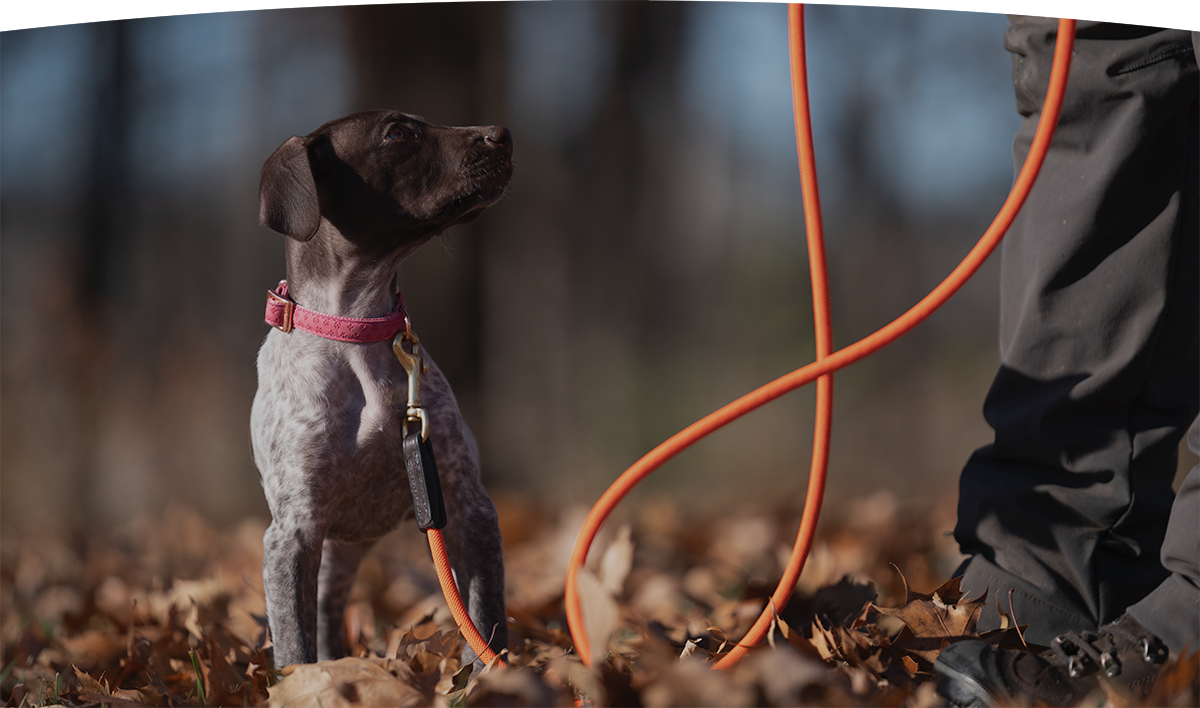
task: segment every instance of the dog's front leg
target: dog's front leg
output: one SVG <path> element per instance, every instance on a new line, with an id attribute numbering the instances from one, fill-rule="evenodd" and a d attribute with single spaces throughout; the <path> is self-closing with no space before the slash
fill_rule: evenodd
<path id="1" fill-rule="evenodd" d="M 498 653 L 508 647 L 507 624 L 504 604 L 505 585 L 501 537 L 495 507 L 481 485 L 454 499 L 450 507 L 451 512 L 445 532 L 448 554 L 462 598 L 472 620 L 493 651 Z M 478 657 L 468 645 L 463 654 L 463 663 L 468 664 Z"/>
<path id="2" fill-rule="evenodd" d="M 347 655 L 344 626 L 344 614 L 347 600 L 356 578 L 357 570 L 363 558 L 374 542 L 348 543 L 325 539 L 322 552 L 318 590 L 317 645 L 318 660 L 322 661 L 340 658 Z"/>
<path id="3" fill-rule="evenodd" d="M 298 525 L 284 523 L 276 518 L 264 534 L 264 556 L 263 567 L 266 607 L 276 669 L 292 664 L 316 662 L 317 658 L 317 584 L 321 558 L 323 531 L 319 536 L 311 530 Z"/>

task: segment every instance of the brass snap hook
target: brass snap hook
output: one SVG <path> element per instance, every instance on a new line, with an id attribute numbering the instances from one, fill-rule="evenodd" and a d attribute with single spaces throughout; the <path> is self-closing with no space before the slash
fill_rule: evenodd
<path id="1" fill-rule="evenodd" d="M 428 364 L 418 352 L 419 340 L 409 327 L 404 332 L 398 333 L 393 342 L 393 351 L 408 375 L 408 398 L 406 414 L 403 423 L 403 434 L 408 435 L 408 421 L 419 422 L 421 426 L 421 440 L 427 440 L 429 430 L 429 420 L 427 412 L 420 404 L 420 376 L 428 370 Z M 405 349 L 404 342 L 409 342 L 411 346 L 411 353 Z"/>

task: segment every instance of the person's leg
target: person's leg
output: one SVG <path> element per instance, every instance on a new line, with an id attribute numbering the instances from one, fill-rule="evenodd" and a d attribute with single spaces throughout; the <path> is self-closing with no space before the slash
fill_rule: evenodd
<path id="1" fill-rule="evenodd" d="M 1027 626 L 1026 639 L 1044 645 L 1067 630 L 1093 630 L 1115 619 L 1171 576 L 1158 558 L 1172 506 L 1178 443 L 1200 406 L 1198 202 L 1198 78 L 1191 38 L 1188 32 L 1080 22 L 1062 119 L 1038 182 L 1001 248 L 1001 365 L 983 410 L 995 433 L 994 443 L 977 451 L 962 471 L 956 538 L 965 554 L 963 587 L 976 598 L 986 590 L 1007 612 L 1010 588 L 1016 622 Z M 1026 118 L 1013 146 L 1018 168 L 1027 154 L 1048 80 L 1056 31 L 1052 19 L 1014 18 L 1004 44 L 1012 52 L 1017 108 Z M 1193 591 L 1197 534 L 1194 491 L 1190 511 L 1175 509 L 1190 536 Z M 998 614 L 988 611 L 980 620 L 981 631 L 999 626 Z"/>
<path id="2" fill-rule="evenodd" d="M 1138 620 L 1142 626 L 1161 639 L 1177 656 L 1184 651 L 1200 651 L 1200 465 L 1192 468 L 1182 484 L 1173 506 L 1161 556 L 1163 565 L 1172 574 L 1147 596 L 1128 608 L 1128 613 Z M 1188 443 L 1193 452 L 1200 453 L 1200 421 L 1189 430 Z"/>

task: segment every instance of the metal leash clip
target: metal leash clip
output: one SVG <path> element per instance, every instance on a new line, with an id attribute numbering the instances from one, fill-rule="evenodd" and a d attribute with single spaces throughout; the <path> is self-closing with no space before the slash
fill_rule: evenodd
<path id="1" fill-rule="evenodd" d="M 420 376 L 428 370 L 428 364 L 418 352 L 419 339 L 411 329 L 407 329 L 398 334 L 393 341 L 393 350 L 396 356 L 408 374 L 408 400 L 406 413 L 403 424 L 403 434 L 408 437 L 408 421 L 421 422 L 421 440 L 427 440 L 429 427 L 428 413 L 420 404 Z M 410 342 L 412 350 L 411 354 L 405 350 L 404 345 L 405 341 Z"/>
<path id="2" fill-rule="evenodd" d="M 428 364 L 419 353 L 419 340 L 409 326 L 404 331 L 397 334 L 393 342 L 393 351 L 408 374 L 408 396 L 407 409 L 402 423 L 403 439 L 403 457 L 413 499 L 415 520 L 422 531 L 445 528 L 447 517 L 434 455 L 429 439 L 429 415 L 420 402 L 420 378 L 428 369 Z M 420 432 L 409 433 L 409 421 L 420 422 Z M 405 341 L 411 348 L 411 353 L 405 349 Z"/>

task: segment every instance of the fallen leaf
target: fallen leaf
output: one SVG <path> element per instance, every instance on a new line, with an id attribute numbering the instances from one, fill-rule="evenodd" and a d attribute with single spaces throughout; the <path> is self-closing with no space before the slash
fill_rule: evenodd
<path id="1" fill-rule="evenodd" d="M 808 657 L 815 657 L 819 654 L 812 642 L 806 638 L 801 632 L 797 631 L 791 627 L 781 618 L 776 617 L 775 623 L 781 634 L 786 640 L 788 644 L 799 653 Z"/>
<path id="2" fill-rule="evenodd" d="M 64 639 L 61 644 L 66 651 L 73 665 L 79 668 L 90 669 L 106 666 L 111 664 L 126 652 L 125 642 L 121 638 L 99 630 L 92 629 L 85 631 L 78 635 Z"/>
<path id="3" fill-rule="evenodd" d="M 87 702 L 96 703 L 117 708 L 141 708 L 146 704 L 136 698 L 130 698 L 122 696 L 101 694 L 90 691 L 80 691 L 77 695 L 78 698 Z"/>
<path id="4" fill-rule="evenodd" d="M 615 538 L 606 549 L 602 558 L 598 576 L 601 586 L 614 597 L 622 594 L 624 583 L 632 567 L 634 549 L 631 537 L 631 529 L 627 524 L 620 527 Z"/>
<path id="5" fill-rule="evenodd" d="M 75 667 L 74 673 L 81 685 L 81 691 L 95 693 L 108 696 L 110 692 L 109 688 L 98 681 L 87 673 Z"/>
<path id="6" fill-rule="evenodd" d="M 619 614 L 618 604 L 598 578 L 584 567 L 578 574 L 578 588 L 585 630 L 589 639 L 591 651 L 590 661 L 593 666 L 598 665 L 604 658 L 608 650 L 608 643 L 616 627 Z"/>
<path id="7" fill-rule="evenodd" d="M 986 603 L 987 592 L 977 600 L 970 600 L 962 594 L 960 586 L 961 578 L 954 578 L 945 583 L 932 593 L 927 595 L 913 592 L 906 587 L 908 601 L 901 608 L 888 608 L 875 606 L 879 612 L 899 618 L 907 625 L 917 639 L 937 637 L 971 637 L 978 636 L 975 628 L 983 607 Z"/>
<path id="8" fill-rule="evenodd" d="M 337 660 L 297 666 L 287 677 L 269 689 L 268 705 L 276 708 L 295 707 L 347 708 L 355 706 L 415 706 L 428 704 L 426 697 L 391 674 L 383 666 L 384 659 L 369 659 L 349 657 Z"/>
<path id="9" fill-rule="evenodd" d="M 513 706 L 550 706 L 555 704 L 555 693 L 529 669 L 508 667 L 494 670 L 480 676 L 468 696 L 468 704 L 475 706 L 482 705 Z"/>

